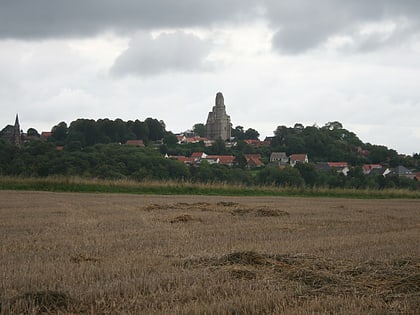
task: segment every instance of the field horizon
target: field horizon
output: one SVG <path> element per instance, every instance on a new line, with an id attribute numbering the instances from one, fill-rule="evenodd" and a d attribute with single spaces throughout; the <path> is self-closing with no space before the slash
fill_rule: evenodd
<path id="1" fill-rule="evenodd" d="M 420 303 L 420 250 L 419 245 L 420 199 L 373 199 L 266 196 L 153 195 L 0 190 L 1 239 L 0 254 L 2 277 L 0 284 L 0 314 L 22 313 L 27 314 L 53 313 L 66 314 L 301 314 L 417 314 Z"/>

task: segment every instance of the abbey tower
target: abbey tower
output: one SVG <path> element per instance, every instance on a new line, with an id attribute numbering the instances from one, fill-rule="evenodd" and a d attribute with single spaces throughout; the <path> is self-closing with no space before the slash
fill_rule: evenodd
<path id="1" fill-rule="evenodd" d="M 226 140 L 230 139 L 231 135 L 231 130 L 232 126 L 230 118 L 226 113 L 226 108 L 224 102 L 224 98 L 222 93 L 218 92 L 216 96 L 215 105 L 213 107 L 211 112 L 209 112 L 206 125 L 206 134 L 207 138 L 211 140 L 215 140 L 219 139 Z"/>

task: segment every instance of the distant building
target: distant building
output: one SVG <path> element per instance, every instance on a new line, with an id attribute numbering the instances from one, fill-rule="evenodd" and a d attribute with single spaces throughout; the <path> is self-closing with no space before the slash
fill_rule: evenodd
<path id="1" fill-rule="evenodd" d="M 213 140 L 221 139 L 224 140 L 229 140 L 231 137 L 231 132 L 232 126 L 230 118 L 226 113 L 226 107 L 225 107 L 223 94 L 219 92 L 216 96 L 215 105 L 213 107 L 211 112 L 209 112 L 206 125 L 206 135 L 208 139 Z"/>
<path id="2" fill-rule="evenodd" d="M 126 145 L 139 147 L 143 147 L 145 146 L 143 140 L 127 140 L 126 143 Z"/>
<path id="3" fill-rule="evenodd" d="M 293 168 L 297 163 L 309 163 L 308 157 L 307 154 L 293 154 L 289 157 L 290 164 Z"/>
<path id="4" fill-rule="evenodd" d="M 289 158 L 285 152 L 272 152 L 270 156 L 270 163 L 272 164 L 281 165 L 285 165 L 289 163 Z"/>
<path id="5" fill-rule="evenodd" d="M 18 114 L 16 114 L 15 124 L 13 125 L 7 125 L 4 129 L 0 131 L 0 139 L 8 143 L 13 145 L 20 146 L 22 143 L 22 133 L 21 133 L 19 121 Z"/>

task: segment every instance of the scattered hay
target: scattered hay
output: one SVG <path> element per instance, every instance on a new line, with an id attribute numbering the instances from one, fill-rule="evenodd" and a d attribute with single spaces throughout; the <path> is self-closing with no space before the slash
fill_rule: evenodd
<path id="1" fill-rule="evenodd" d="M 320 289 L 324 287 L 341 285 L 343 281 L 330 273 L 320 272 L 316 272 L 316 271 L 304 268 L 297 268 L 287 274 L 289 279 L 300 282 L 308 286 L 313 289 Z"/>
<path id="2" fill-rule="evenodd" d="M 91 262 L 96 263 L 100 261 L 100 259 L 96 257 L 89 256 L 85 254 L 78 254 L 78 255 L 71 257 L 70 260 L 71 262 L 76 263 Z"/>
<path id="3" fill-rule="evenodd" d="M 256 271 L 252 270 L 249 268 L 242 266 L 235 266 L 227 268 L 227 270 L 232 278 L 240 279 L 251 280 L 256 279 L 257 275 Z"/>
<path id="4" fill-rule="evenodd" d="M 251 251 L 244 251 L 242 252 L 235 252 L 222 256 L 219 260 L 219 264 L 224 265 L 232 265 L 236 264 L 241 265 L 248 265 L 252 266 L 261 265 L 266 265 L 267 263 L 267 257 L 261 254 Z"/>
<path id="5" fill-rule="evenodd" d="M 148 211 L 159 210 L 160 210 L 164 207 L 163 206 L 159 204 L 150 204 L 146 206 L 145 205 L 144 210 Z"/>
<path id="6" fill-rule="evenodd" d="M 12 310 L 15 305 L 21 304 L 27 305 L 31 307 L 35 307 L 38 309 L 38 313 L 56 313 L 65 310 L 69 305 L 72 299 L 65 293 L 57 291 L 48 291 L 41 291 L 27 292 L 10 300 L 10 306 Z"/>
<path id="7" fill-rule="evenodd" d="M 260 207 L 255 210 L 255 215 L 258 217 L 273 217 L 286 216 L 290 214 L 288 212 L 275 209 L 273 209 L 266 207 Z"/>
<path id="8" fill-rule="evenodd" d="M 236 216 L 243 216 L 250 213 L 251 211 L 252 213 L 252 209 L 248 208 L 238 208 L 231 211 L 232 216 L 233 215 Z"/>
<path id="9" fill-rule="evenodd" d="M 170 219 L 170 224 L 171 223 L 186 222 L 192 221 L 194 220 L 192 216 L 188 214 L 183 214 L 181 215 L 180 215 L 171 220 Z"/>
<path id="10" fill-rule="evenodd" d="M 230 207 L 239 206 L 239 204 L 234 202 L 225 201 L 221 201 L 216 204 L 219 206 L 226 207 Z"/>
<path id="11" fill-rule="evenodd" d="M 394 282 L 392 285 L 392 291 L 396 293 L 409 294 L 416 293 L 420 293 L 420 274 L 414 274 Z"/>

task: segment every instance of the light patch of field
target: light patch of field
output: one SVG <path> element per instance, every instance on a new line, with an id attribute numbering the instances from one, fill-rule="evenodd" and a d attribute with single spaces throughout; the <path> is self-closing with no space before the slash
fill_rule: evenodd
<path id="1" fill-rule="evenodd" d="M 160 196 L 0 191 L 0 314 L 38 314 L 42 313 L 79 314 L 351 314 L 418 314 L 420 297 L 420 200 L 374 200 L 268 197 Z"/>

